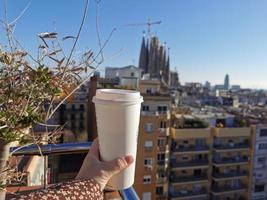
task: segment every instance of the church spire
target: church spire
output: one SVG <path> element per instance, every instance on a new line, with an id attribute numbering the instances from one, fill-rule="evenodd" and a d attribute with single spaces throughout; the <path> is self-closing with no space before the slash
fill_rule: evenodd
<path id="1" fill-rule="evenodd" d="M 147 73 L 148 59 L 148 48 L 145 41 L 145 37 L 143 36 L 141 47 L 140 55 L 139 60 L 139 68 L 144 72 L 142 73 Z"/>

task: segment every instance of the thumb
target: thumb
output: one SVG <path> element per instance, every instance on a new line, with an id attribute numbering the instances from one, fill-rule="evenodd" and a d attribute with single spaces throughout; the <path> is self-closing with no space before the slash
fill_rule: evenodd
<path id="1" fill-rule="evenodd" d="M 104 170 L 108 173 L 110 177 L 113 176 L 113 175 L 118 173 L 129 166 L 129 165 L 133 163 L 134 159 L 133 156 L 126 156 L 124 157 L 120 157 L 111 161 L 107 162 L 106 163 L 105 168 Z"/>

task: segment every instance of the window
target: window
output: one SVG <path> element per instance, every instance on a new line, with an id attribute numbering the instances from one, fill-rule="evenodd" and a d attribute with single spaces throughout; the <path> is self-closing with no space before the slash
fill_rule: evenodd
<path id="1" fill-rule="evenodd" d="M 75 114 L 71 114 L 71 119 L 72 121 L 76 119 L 76 118 Z"/>
<path id="2" fill-rule="evenodd" d="M 147 105 L 143 105 L 142 107 L 142 111 L 149 111 L 149 106 Z"/>
<path id="3" fill-rule="evenodd" d="M 187 156 L 182 156 L 182 160 L 186 160 L 185 161 L 189 160 L 189 157 Z"/>
<path id="4" fill-rule="evenodd" d="M 75 104 L 72 104 L 72 111 L 75 111 Z"/>
<path id="5" fill-rule="evenodd" d="M 260 132 L 260 137 L 266 137 L 267 135 L 267 129 L 261 129 Z"/>
<path id="6" fill-rule="evenodd" d="M 158 106 L 158 109 L 157 109 L 159 113 L 166 113 L 168 109 L 167 110 L 167 106 Z"/>
<path id="7" fill-rule="evenodd" d="M 144 194 L 143 192 L 142 199 L 143 200 L 151 200 L 151 192 L 145 192 Z"/>
<path id="8" fill-rule="evenodd" d="M 62 104 L 61 107 L 60 105 L 61 111 L 65 111 L 66 109 L 66 104 Z"/>
<path id="9" fill-rule="evenodd" d="M 146 92 L 148 94 L 152 94 L 152 89 L 147 89 Z"/>
<path id="10" fill-rule="evenodd" d="M 135 73 L 133 72 L 131 72 L 131 77 L 134 77 Z"/>
<path id="11" fill-rule="evenodd" d="M 144 129 L 145 127 L 145 132 L 146 132 L 150 133 L 153 132 L 153 124 L 151 123 L 146 123 Z"/>
<path id="12" fill-rule="evenodd" d="M 152 148 L 153 146 L 153 141 L 145 141 L 145 145 L 144 143 L 145 148 Z"/>
<path id="13" fill-rule="evenodd" d="M 183 144 L 188 144 L 189 143 L 188 140 L 183 140 Z"/>
<path id="14" fill-rule="evenodd" d="M 144 166 L 149 167 L 153 166 L 152 165 L 152 158 L 145 158 L 144 161 Z"/>
<path id="15" fill-rule="evenodd" d="M 164 139 L 158 139 L 158 146 L 161 147 L 165 146 L 166 140 Z"/>
<path id="16" fill-rule="evenodd" d="M 80 115 L 80 118 L 81 120 L 84 119 L 83 114 L 82 112 Z"/>
<path id="17" fill-rule="evenodd" d="M 255 192 L 264 192 L 265 188 L 265 184 L 255 184 L 254 191 Z"/>
<path id="18" fill-rule="evenodd" d="M 156 194 L 158 195 L 162 195 L 163 193 L 163 186 L 158 186 L 160 187 L 156 187 Z"/>
<path id="19" fill-rule="evenodd" d="M 82 104 L 80 104 L 80 111 L 84 111 L 84 105 Z"/>
<path id="20" fill-rule="evenodd" d="M 143 177 L 143 183 L 146 184 L 150 184 L 151 182 L 151 176 L 149 175 L 147 175 Z"/>
<path id="21" fill-rule="evenodd" d="M 260 164 L 265 164 L 266 160 L 266 158 L 264 157 L 261 157 L 257 158 L 257 163 Z"/>
<path id="22" fill-rule="evenodd" d="M 84 129 L 84 125 L 83 121 L 80 121 L 79 127 L 81 130 Z"/>
<path id="23" fill-rule="evenodd" d="M 160 128 L 167 128 L 167 122 L 165 121 L 161 121 L 160 124 Z"/>
<path id="24" fill-rule="evenodd" d="M 258 179 L 262 179 L 263 178 L 263 174 L 256 174 L 255 178 L 256 177 Z"/>
<path id="25" fill-rule="evenodd" d="M 74 129 L 76 129 L 76 124 L 74 120 L 72 123 L 71 121 L 71 127 L 72 131 Z"/>
<path id="26" fill-rule="evenodd" d="M 263 149 L 267 149 L 267 143 L 260 143 L 259 146 L 259 150 Z"/>
<path id="27" fill-rule="evenodd" d="M 163 153 L 161 154 L 159 154 L 157 155 L 158 161 L 164 161 L 165 159 L 165 154 Z"/>

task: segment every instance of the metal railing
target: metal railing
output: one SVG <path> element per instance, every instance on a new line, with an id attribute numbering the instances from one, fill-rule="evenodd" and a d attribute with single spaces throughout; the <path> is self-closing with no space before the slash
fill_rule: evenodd
<path id="1" fill-rule="evenodd" d="M 246 189 L 245 185 L 241 184 L 233 186 L 226 185 L 222 186 L 214 186 L 211 188 L 212 192 L 216 193 L 229 192 L 241 190 L 245 190 Z"/>
<path id="2" fill-rule="evenodd" d="M 213 163 L 218 164 L 229 164 L 244 163 L 248 163 L 249 159 L 248 161 L 248 157 L 223 157 L 225 158 L 213 159 Z"/>
<path id="3" fill-rule="evenodd" d="M 207 180 L 208 182 L 208 177 L 207 173 L 204 173 L 199 175 L 183 176 L 175 176 L 177 175 L 170 176 L 170 182 L 175 183 L 191 182 L 196 181 L 203 181 Z"/>
<path id="4" fill-rule="evenodd" d="M 178 147 L 180 146 L 173 146 L 172 149 L 173 152 L 184 152 L 197 151 L 195 152 L 202 151 L 209 151 L 209 146 L 207 145 L 189 145 L 191 146 L 186 146 L 180 147 L 182 146 Z"/>
<path id="5" fill-rule="evenodd" d="M 169 194 L 170 198 L 178 198 L 191 197 L 203 195 L 207 195 L 208 193 L 206 189 L 205 188 L 201 188 L 201 189 L 195 191 L 193 190 L 182 190 L 175 192 L 170 192 Z"/>
<path id="6" fill-rule="evenodd" d="M 235 177 L 246 176 L 248 175 L 248 172 L 244 170 L 245 171 L 237 170 L 235 171 L 230 171 L 227 173 L 216 173 L 216 172 L 212 174 L 213 177 L 219 179 L 230 178 L 234 177 L 233 178 Z"/>
<path id="7" fill-rule="evenodd" d="M 217 150 L 224 150 L 239 149 L 247 149 L 249 148 L 249 144 L 247 143 L 229 143 L 227 144 L 218 144 L 213 146 L 214 149 Z"/>
<path id="8" fill-rule="evenodd" d="M 203 166 L 205 166 L 209 164 L 209 163 L 208 159 L 199 159 L 188 161 L 182 162 L 184 161 L 177 161 L 173 159 L 174 160 L 171 160 L 170 164 L 172 168 L 187 167 Z"/>
<path id="9" fill-rule="evenodd" d="M 40 156 L 44 156 L 44 170 L 44 174 L 48 174 L 46 173 L 47 167 L 47 157 L 50 155 L 58 155 L 67 154 L 80 153 L 84 153 L 88 152 L 92 143 L 90 142 L 85 142 L 81 143 L 70 143 L 54 144 L 50 144 L 42 145 L 38 147 L 37 145 L 31 145 L 23 147 L 14 147 L 9 150 L 12 154 L 12 156 L 33 156 L 35 155 Z M 120 190 L 119 192 L 124 200 L 139 200 L 139 198 L 133 187 L 128 188 L 123 190 Z M 47 181 L 47 176 L 44 176 L 44 187 L 46 187 Z"/>

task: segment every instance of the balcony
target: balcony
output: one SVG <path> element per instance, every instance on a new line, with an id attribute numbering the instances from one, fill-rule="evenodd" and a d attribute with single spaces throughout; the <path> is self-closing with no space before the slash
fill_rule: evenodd
<path id="1" fill-rule="evenodd" d="M 141 111 L 141 116 L 157 116 L 164 115 L 165 117 L 165 115 L 169 118 L 170 115 L 170 111 L 168 110 L 166 111 Z"/>
<path id="2" fill-rule="evenodd" d="M 238 151 L 243 150 L 248 150 L 249 148 L 249 144 L 247 143 L 237 143 L 239 144 L 233 143 L 229 143 L 227 144 L 218 144 L 213 146 L 214 150 L 220 152 L 225 151 L 229 151 L 236 150 L 234 151 L 240 150 Z"/>
<path id="3" fill-rule="evenodd" d="M 248 172 L 244 170 L 245 171 L 230 171 L 226 173 L 213 173 L 212 176 L 216 181 L 216 179 L 221 180 L 225 180 L 235 178 L 246 177 L 248 174 Z"/>
<path id="4" fill-rule="evenodd" d="M 235 165 L 248 164 L 248 157 L 244 157 L 242 158 L 238 156 L 234 157 L 226 158 L 217 159 L 213 159 L 213 161 L 214 165 L 219 166 L 224 165 L 222 166 L 228 165 L 226 166 Z"/>
<path id="5" fill-rule="evenodd" d="M 197 160 L 193 160 L 184 162 L 178 162 L 175 160 L 171 160 L 171 163 L 170 164 L 172 168 L 186 168 L 190 167 L 197 168 L 204 167 L 208 167 L 209 161 L 208 163 L 208 159 L 195 159 Z"/>
<path id="6" fill-rule="evenodd" d="M 144 148 L 145 152 L 152 152 L 153 151 L 153 147 L 151 146 L 145 146 Z"/>
<path id="7" fill-rule="evenodd" d="M 156 194 L 156 200 L 167 200 L 168 198 L 167 199 L 167 194 L 165 193 L 161 194 Z"/>
<path id="8" fill-rule="evenodd" d="M 169 145 L 167 144 L 165 145 L 157 146 L 158 153 L 159 152 L 163 152 L 168 153 L 169 151 Z"/>
<path id="9" fill-rule="evenodd" d="M 12 148 L 11 147 L 10 152 L 12 152 L 12 156 L 33 156 L 35 155 L 47 157 L 47 156 L 54 155 L 70 154 L 77 153 L 86 153 L 90 149 L 91 143 L 92 142 L 85 142 L 81 143 L 73 143 L 53 144 L 49 144 L 38 147 L 39 146 L 35 145 L 26 146 L 22 148 L 18 147 Z M 112 195 L 110 194 L 105 194 L 106 199 L 111 199 L 106 197 L 108 196 L 112 196 L 112 199 L 114 198 L 126 200 L 139 200 L 139 198 L 135 191 L 133 187 L 130 187 L 130 188 L 118 191 L 112 192 Z M 46 188 L 47 180 L 46 181 L 47 176 L 45 176 L 43 187 Z M 46 167 L 47 163 L 45 161 L 44 164 L 45 174 L 47 174 L 46 169 L 47 171 Z M 42 154 L 43 155 L 39 154 L 41 149 Z"/>
<path id="10" fill-rule="evenodd" d="M 166 136 L 169 136 L 170 134 L 170 128 L 159 128 L 158 131 L 158 135 L 160 136 L 164 136 L 162 137 Z"/>
<path id="11" fill-rule="evenodd" d="M 208 181 L 208 178 L 207 173 L 204 173 L 199 175 L 183 176 L 178 176 L 174 175 L 172 176 L 171 174 L 170 178 L 170 182 L 173 184 L 184 184 L 188 183 L 197 182 Z"/>
<path id="12" fill-rule="evenodd" d="M 163 184 L 167 183 L 167 177 L 157 177 L 156 182 L 157 180 L 157 184 Z"/>
<path id="13" fill-rule="evenodd" d="M 170 199 L 175 200 L 181 199 L 185 200 L 183 199 L 188 199 L 200 197 L 206 197 L 208 193 L 207 194 L 207 190 L 203 188 L 204 189 L 196 190 L 181 190 L 177 192 L 170 192 L 169 195 Z"/>
<path id="14" fill-rule="evenodd" d="M 165 160 L 158 160 L 157 163 L 159 165 L 165 165 Z"/>
<path id="15" fill-rule="evenodd" d="M 231 185 L 220 186 L 222 187 L 216 186 L 212 187 L 211 191 L 216 195 L 221 195 L 225 193 L 232 193 L 241 192 L 245 191 L 246 187 L 244 185 L 240 184 L 241 185 L 229 186 Z"/>
<path id="16" fill-rule="evenodd" d="M 209 151 L 209 146 L 205 145 L 199 146 L 201 145 L 191 145 L 189 146 L 176 146 L 172 147 L 172 152 L 175 153 L 181 154 L 184 153 L 208 153 Z"/>

